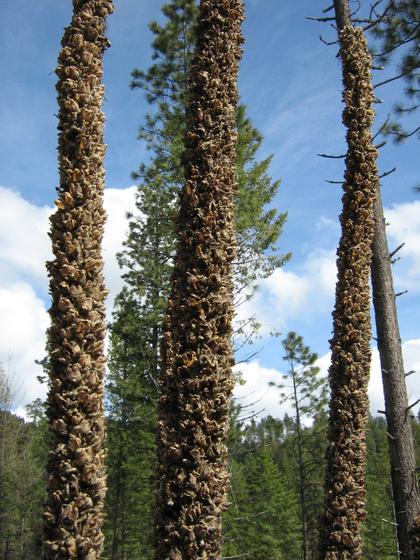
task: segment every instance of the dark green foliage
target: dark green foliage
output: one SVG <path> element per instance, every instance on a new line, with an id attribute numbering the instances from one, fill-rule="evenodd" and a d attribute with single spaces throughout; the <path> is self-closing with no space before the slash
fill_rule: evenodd
<path id="1" fill-rule="evenodd" d="M 284 456 L 284 441 L 281 421 L 270 417 L 262 419 L 258 422 L 254 420 L 244 426 L 234 418 L 240 413 L 239 407 L 234 414 L 229 444 L 232 485 L 230 496 L 230 506 L 223 519 L 223 530 L 224 538 L 223 557 L 246 555 L 259 560 L 280 560 L 299 557 L 301 547 L 299 521 L 299 509 L 297 496 L 293 482 L 282 472 L 276 459 Z"/>
<path id="2" fill-rule="evenodd" d="M 142 90 L 155 111 L 146 116 L 146 122 L 139 130 L 139 138 L 145 141 L 147 148 L 154 153 L 149 164 L 142 164 L 134 176 L 144 181 L 160 178 L 172 194 L 174 203 L 183 180 L 181 157 L 185 127 L 185 94 L 186 76 L 190 65 L 195 39 L 194 30 L 198 9 L 194 0 L 173 0 L 161 9 L 167 19 L 165 27 L 153 21 L 150 26 L 154 36 L 152 43 L 153 58 L 158 61 L 145 72 L 137 69 L 133 71 L 131 86 Z M 276 245 L 287 214 L 279 214 L 275 208 L 266 208 L 271 204 L 279 189 L 280 181 L 273 181 L 268 172 L 272 156 L 258 162 L 257 153 L 263 141 L 262 136 L 247 117 L 245 107 L 240 105 L 237 115 L 238 140 L 237 147 L 237 178 L 239 187 L 236 208 L 236 226 L 238 250 L 238 262 L 235 270 L 236 280 L 239 285 L 253 286 L 257 279 L 267 275 L 284 262 L 290 255 L 274 256 L 277 249 Z"/>
<path id="3" fill-rule="evenodd" d="M 302 557 L 306 560 L 310 557 L 310 551 L 316 545 L 317 539 L 316 519 L 319 514 L 321 505 L 321 468 L 325 452 L 326 440 L 325 436 L 326 424 L 327 386 L 326 379 L 319 376 L 319 368 L 314 365 L 318 358 L 317 354 L 311 352 L 310 348 L 304 345 L 303 338 L 294 332 L 289 332 L 287 336 L 282 342 L 285 353 L 283 358 L 288 364 L 290 369 L 283 377 L 284 382 L 276 386 L 281 390 L 280 399 L 281 403 L 291 402 L 294 410 L 295 433 L 293 437 L 293 453 L 295 460 L 295 467 L 291 475 L 299 494 L 301 528 L 302 532 Z M 312 426 L 307 425 L 313 422 Z"/>
<path id="4" fill-rule="evenodd" d="M 231 457 L 230 466 L 232 477 L 231 504 L 223 519 L 224 544 L 223 557 L 238 556 L 248 553 L 250 558 L 261 559 L 291 560 L 301 558 L 301 537 L 296 476 L 297 464 L 294 452 L 296 441 L 296 423 L 289 417 L 279 419 L 268 417 L 243 425 L 238 420 L 239 411 L 233 411 L 229 445 Z M 45 483 L 43 474 L 46 450 L 46 422 L 40 403 L 34 403 L 27 411 L 31 422 L 26 424 L 11 413 L 1 414 L 0 441 L 4 453 L 0 492 L 0 557 L 10 560 L 32 560 L 40 558 L 41 533 L 40 518 Z M 108 419 L 108 453 L 114 466 L 108 477 L 109 502 L 115 505 L 119 487 L 118 547 L 112 557 L 112 517 L 107 520 L 107 558 L 131 560 L 148 560 L 151 556 L 150 519 L 145 509 L 151 498 L 146 492 L 151 486 L 145 478 L 152 468 L 146 462 L 152 455 L 142 432 L 144 426 L 139 420 L 125 422 L 126 431 L 116 426 L 117 416 Z M 364 528 L 365 560 L 387 560 L 395 556 L 392 503 L 390 489 L 386 426 L 383 418 L 371 418 L 369 422 L 367 477 L 367 516 Z M 323 418 L 315 418 L 313 426 L 305 428 L 305 437 L 309 437 L 308 455 L 312 454 L 314 465 L 322 461 L 325 437 L 320 427 L 324 425 Z M 309 498 L 319 501 L 322 483 L 322 464 L 309 473 L 308 480 L 311 489 Z M 420 459 L 420 424 L 416 419 L 413 423 L 417 454 Z M 312 512 L 309 521 L 316 524 L 318 506 L 308 500 L 308 509 Z M 309 558 L 315 560 L 316 546 L 310 543 Z M 118 460 L 122 466 L 120 478 L 125 480 L 124 488 L 118 481 Z M 129 396 L 132 391 L 127 384 L 125 395 Z M 18 556 L 23 542 L 23 557 Z M 20 533 L 23 519 L 24 533 Z"/>
<path id="5" fill-rule="evenodd" d="M 41 557 L 41 521 L 44 490 L 46 483 L 45 466 L 47 453 L 46 448 L 46 422 L 43 410 L 39 406 L 39 402 L 32 406 L 29 414 L 32 418 L 32 423 L 27 423 L 10 412 L 11 396 L 6 378 L 0 368 L 0 558 L 7 560 L 31 560 Z"/>
<path id="6" fill-rule="evenodd" d="M 412 123 L 412 118 L 420 106 L 420 32 L 419 28 L 420 8 L 417 0 L 387 0 L 384 6 L 384 15 L 371 30 L 375 39 L 379 42 L 379 46 L 376 50 L 376 62 L 382 65 L 396 64 L 395 77 L 402 80 L 405 86 L 404 93 L 406 100 L 395 104 L 393 110 L 397 120 L 388 122 L 384 129 L 384 133 L 393 137 L 394 141 L 398 143 L 415 134 L 419 137 L 420 126 Z M 410 117 L 410 123 L 404 122 L 404 117 Z"/>
<path id="7" fill-rule="evenodd" d="M 239 511 L 239 522 L 242 527 L 240 543 L 241 552 L 249 552 L 252 557 L 258 560 L 278 560 L 290 558 L 298 558 L 300 549 L 298 506 L 296 496 L 284 477 L 280 474 L 268 450 L 263 449 L 260 453 L 247 455 L 243 468 L 247 494 L 247 500 Z"/>
<path id="8" fill-rule="evenodd" d="M 115 319 L 111 326 L 111 350 L 107 388 L 108 399 L 107 403 L 108 415 L 107 435 L 108 463 L 108 484 L 109 490 L 106 502 L 105 543 L 105 557 L 114 559 L 137 558 L 151 558 L 151 508 L 153 484 L 154 438 L 156 415 L 154 402 L 156 398 L 155 381 L 156 372 L 152 367 L 156 363 L 157 343 L 156 334 L 147 321 L 154 309 L 145 297 L 134 300 L 126 288 L 119 297 L 116 304 Z M 145 320 L 139 322 L 139 317 Z M 143 313 L 139 313 L 140 306 Z"/>
<path id="9" fill-rule="evenodd" d="M 364 552 L 366 560 L 375 560 L 379 558 L 396 557 L 396 543 L 395 520 L 392 499 L 392 488 L 390 474 L 386 424 L 384 418 L 370 418 L 368 428 L 368 457 L 366 475 L 367 499 L 367 515 L 364 526 Z"/>

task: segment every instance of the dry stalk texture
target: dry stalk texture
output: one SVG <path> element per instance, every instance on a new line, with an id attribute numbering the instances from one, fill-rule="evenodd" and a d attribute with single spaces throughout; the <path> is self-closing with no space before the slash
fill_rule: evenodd
<path id="1" fill-rule="evenodd" d="M 343 96 L 345 105 L 343 121 L 347 129 L 347 150 L 342 214 L 340 218 L 342 230 L 337 256 L 337 266 L 338 270 L 335 309 L 333 313 L 334 332 L 331 342 L 332 362 L 329 373 L 331 392 L 329 430 L 329 444 L 327 452 L 326 497 L 325 511 L 320 526 L 320 557 L 324 560 L 355 560 L 362 557 L 361 525 L 365 515 L 365 489 L 366 431 L 368 408 L 367 390 L 370 366 L 370 292 L 369 283 L 373 229 L 373 204 L 377 187 L 377 151 L 373 145 L 370 131 L 374 116 L 372 105 L 374 97 L 370 74 L 371 58 L 361 28 L 345 27 L 340 34 L 340 52 L 342 63 L 344 90 Z"/>
<path id="2" fill-rule="evenodd" d="M 240 27 L 243 17 L 242 0 L 201 0 L 197 35 L 198 43 L 188 84 L 189 100 L 183 161 L 185 170 L 185 185 L 181 195 L 181 205 L 178 226 L 178 244 L 164 333 L 162 370 L 160 380 L 156 509 L 155 528 L 156 560 L 221 559 L 221 513 L 225 507 L 228 484 L 226 439 L 228 426 L 230 397 L 233 386 L 232 372 L 233 352 L 231 343 L 233 306 L 231 265 L 235 254 L 234 197 L 236 191 L 235 166 L 237 79 L 242 39 Z"/>
<path id="3" fill-rule="evenodd" d="M 51 237 L 55 259 L 48 263 L 52 301 L 50 312 L 52 324 L 49 331 L 50 369 L 51 385 L 48 400 L 48 414 L 51 430 L 51 445 L 48 462 L 48 495 L 44 519 L 44 547 L 43 556 L 45 560 L 75 559 L 94 560 L 100 558 L 103 541 L 101 528 L 103 504 L 106 488 L 102 443 L 104 434 L 103 401 L 104 345 L 105 327 L 103 265 L 100 251 L 105 217 L 102 203 L 104 182 L 103 160 L 105 152 L 103 137 L 104 118 L 101 109 L 104 90 L 102 83 L 102 55 L 108 43 L 104 35 L 107 17 L 113 10 L 112 0 L 73 0 L 73 16 L 71 24 L 64 32 L 57 70 L 58 80 L 57 86 L 59 109 L 59 160 L 60 182 L 58 189 L 57 210 L 51 219 Z"/>

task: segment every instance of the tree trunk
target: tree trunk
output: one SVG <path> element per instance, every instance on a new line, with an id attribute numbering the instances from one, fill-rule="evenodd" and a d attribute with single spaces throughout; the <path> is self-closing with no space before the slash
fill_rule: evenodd
<path id="1" fill-rule="evenodd" d="M 416 558 L 414 550 L 416 533 L 420 544 L 420 526 L 416 527 L 415 520 L 420 511 L 420 497 L 415 468 L 416 464 L 411 421 L 411 417 L 409 413 L 403 360 L 391 266 L 386 236 L 385 223 L 379 188 L 374 208 L 375 230 L 373 245 L 373 256 L 371 272 L 377 335 L 385 400 L 385 406 L 389 438 L 388 437 L 391 468 L 391 476 L 397 526 L 398 542 L 401 560 Z M 410 533 L 413 537 L 413 550 L 410 550 Z"/>
<path id="2" fill-rule="evenodd" d="M 297 392 L 296 379 L 296 374 L 292 365 L 293 395 L 295 404 L 296 414 L 297 441 L 298 451 L 299 484 L 299 491 L 302 527 L 301 526 L 302 534 L 302 546 L 303 560 L 307 560 L 309 556 L 309 549 L 307 525 L 307 518 L 306 497 L 305 493 L 306 475 L 303 457 L 303 444 L 302 439 L 299 400 Z"/>
<path id="3" fill-rule="evenodd" d="M 233 308 L 232 301 L 232 263 L 235 253 L 234 210 L 235 182 L 235 122 L 237 98 L 236 82 L 242 42 L 240 27 L 243 16 L 242 0 L 201 0 L 197 48 L 188 83 L 189 101 L 184 155 L 185 185 L 181 195 L 181 204 L 178 225 L 178 243 L 165 327 L 159 388 L 159 417 L 157 441 L 157 482 L 155 528 L 156 560 L 208 559 L 216 560 L 221 558 L 221 514 L 226 505 L 228 483 L 226 439 L 229 420 L 229 409 L 233 380 L 232 374 L 233 354 L 231 341 Z"/>
<path id="4" fill-rule="evenodd" d="M 108 43 L 104 35 L 107 15 L 113 11 L 112 0 L 73 0 L 73 16 L 71 24 L 65 31 L 58 63 L 59 149 L 60 184 L 58 188 L 57 211 L 51 218 L 51 236 L 55 259 L 48 264 L 52 302 L 50 312 L 52 325 L 49 331 L 50 373 L 50 390 L 48 398 L 48 414 L 51 431 L 51 444 L 48 463 L 48 494 L 44 519 L 44 542 L 43 559 L 48 560 L 66 560 L 70 558 L 100 559 L 103 542 L 102 526 L 105 489 L 103 438 L 104 431 L 103 408 L 103 390 L 105 321 L 103 267 L 100 249 L 105 218 L 102 201 L 104 182 L 103 159 L 105 152 L 103 137 L 104 118 L 101 109 L 103 96 L 102 75 L 102 55 Z"/>
<path id="5" fill-rule="evenodd" d="M 341 31 L 339 36 L 343 75 L 345 108 L 343 114 L 343 122 L 347 129 L 347 143 L 346 168 L 343 186 L 343 210 L 340 218 L 342 230 L 337 256 L 337 280 L 335 309 L 333 315 L 334 328 L 331 342 L 332 362 L 329 372 L 331 392 L 325 492 L 326 496 L 325 509 L 320 529 L 320 557 L 324 560 L 355 560 L 362 557 L 362 544 L 361 527 L 365 514 L 365 500 L 366 433 L 368 412 L 368 398 L 367 393 L 370 365 L 370 293 L 369 284 L 373 230 L 373 203 L 377 187 L 378 176 L 376 164 L 377 152 L 373 145 L 371 131 L 374 114 L 372 107 L 374 96 L 370 75 L 371 59 L 362 30 L 346 26 Z"/>

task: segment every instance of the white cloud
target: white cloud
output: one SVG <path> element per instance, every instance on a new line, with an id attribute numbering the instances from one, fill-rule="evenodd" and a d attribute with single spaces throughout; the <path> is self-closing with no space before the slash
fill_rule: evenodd
<path id="1" fill-rule="evenodd" d="M 237 365 L 235 371 L 240 371 L 245 382 L 243 385 L 236 384 L 234 392 L 234 397 L 240 404 L 246 407 L 242 415 L 246 416 L 256 412 L 261 417 L 270 415 L 281 419 L 285 413 L 292 414 L 293 410 L 290 402 L 279 405 L 279 389 L 269 386 L 269 382 L 281 383 L 283 373 L 274 368 L 267 368 L 261 365 L 258 359 L 248 363 Z M 407 390 L 410 404 L 420 398 L 418 378 L 420 374 L 420 339 L 414 339 L 403 342 L 403 352 L 406 371 L 415 370 L 413 374 L 407 377 Z M 377 416 L 379 410 L 384 410 L 384 402 L 378 350 L 374 349 L 372 353 L 371 372 L 369 386 L 370 411 L 372 415 Z M 330 352 L 317 359 L 316 365 L 320 368 L 320 376 L 327 376 L 330 363 Z M 420 407 L 418 406 L 412 410 L 415 414 Z"/>
<path id="2" fill-rule="evenodd" d="M 107 305 L 108 315 L 112 308 L 114 299 L 122 287 L 121 272 L 116 258 L 116 254 L 121 251 L 123 242 L 126 238 L 128 230 L 127 212 L 135 213 L 135 197 L 136 187 L 132 186 L 124 189 L 105 188 L 104 205 L 107 215 L 103 243 L 103 253 L 105 264 L 105 275 L 106 285 L 109 293 L 107 299 Z"/>
<path id="3" fill-rule="evenodd" d="M 15 404 L 20 404 L 28 402 L 38 397 L 45 395 L 45 389 L 36 381 L 36 376 L 42 373 L 40 366 L 35 364 L 35 360 L 43 358 L 45 354 L 45 332 L 49 324 L 49 320 L 44 302 L 39 299 L 33 289 L 29 284 L 22 282 L 0 288 L 0 330 L 1 334 L 0 341 L 0 359 L 10 379 L 15 397 Z"/>
<path id="4" fill-rule="evenodd" d="M 406 378 L 407 390 L 409 404 L 420 398 L 418 377 L 420 374 L 420 339 L 412 339 L 404 342 L 402 347 L 404 363 L 406 372 L 414 370 L 414 373 Z M 378 351 L 375 347 L 372 351 L 371 369 L 369 385 L 369 389 L 370 410 L 372 415 L 378 415 L 377 410 L 384 410 L 384 399 L 379 355 Z M 318 360 L 317 364 L 323 374 L 327 375 L 330 364 L 330 353 L 327 353 Z M 413 409 L 415 413 L 419 407 Z"/>
<path id="5" fill-rule="evenodd" d="M 54 209 L 47 206 L 40 207 L 24 199 L 19 193 L 4 187 L 0 187 L 0 267 L 2 284 L 18 281 L 23 277 L 28 279 L 32 282 L 41 283 L 43 287 L 47 287 L 47 277 L 45 262 L 52 258 L 50 240 L 48 236 L 49 226 L 49 217 Z M 135 211 L 135 197 L 136 187 L 132 186 L 124 189 L 106 188 L 104 194 L 104 204 L 107 215 L 103 245 L 103 253 L 105 261 L 105 273 L 107 286 L 110 293 L 108 298 L 111 306 L 113 298 L 122 286 L 120 270 L 115 255 L 120 249 L 128 231 L 126 213 Z"/>
<path id="6" fill-rule="evenodd" d="M 391 251 L 402 243 L 406 243 L 404 247 L 397 255 L 402 258 L 399 262 L 394 271 L 395 277 L 395 283 L 398 289 L 414 291 L 419 291 L 420 285 L 420 201 L 416 201 L 408 203 L 397 204 L 385 209 L 386 220 L 389 224 L 387 231 Z"/>
<path id="7" fill-rule="evenodd" d="M 325 313 L 325 309 L 332 309 L 336 278 L 335 251 L 330 251 L 319 249 L 311 252 L 303 263 L 294 270 L 288 270 L 289 265 L 274 271 L 272 275 L 262 281 L 256 294 L 253 298 L 238 308 L 238 319 L 244 319 L 253 315 L 261 325 L 260 336 L 268 336 L 271 332 L 284 330 L 287 326 L 287 320 L 300 316 L 304 311 L 305 317 L 311 317 L 318 313 Z"/>
<path id="8" fill-rule="evenodd" d="M 32 281 L 44 282 L 46 277 L 45 262 L 51 258 L 50 242 L 47 234 L 49 226 L 48 218 L 52 211 L 50 207 L 45 206 L 39 207 L 27 201 L 18 193 L 0 186 L 0 274 L 2 283 L 16 281 L 22 277 L 30 277 Z"/>
<path id="9" fill-rule="evenodd" d="M 338 227 L 337 223 L 322 215 L 316 226 L 316 231 L 321 233 L 319 245 L 329 244 L 329 249 L 317 247 L 308 253 L 304 261 L 296 265 L 293 260 L 283 268 L 275 271 L 270 277 L 262 281 L 256 296 L 238 309 L 238 316 L 242 319 L 255 315 L 256 319 L 262 326 L 260 332 L 261 336 L 268 336 L 271 331 L 287 329 L 287 321 L 303 314 L 308 320 L 333 309 L 336 280 L 336 247 L 331 247 L 331 242 L 336 243 L 338 236 Z M 395 285 L 398 291 L 407 289 L 411 292 L 419 292 L 420 286 L 420 200 L 409 203 L 399 204 L 385 210 L 387 220 L 390 224 L 387 230 L 390 250 L 405 242 L 404 248 L 398 253 L 402 258 L 393 269 Z"/>
<path id="10" fill-rule="evenodd" d="M 278 384 L 282 382 L 282 374 L 276 369 L 263 367 L 257 359 L 253 361 L 235 366 L 235 371 L 240 372 L 245 383 L 243 385 L 237 384 L 234 390 L 234 399 L 243 407 L 242 416 L 244 417 L 257 413 L 261 417 L 271 415 L 274 417 L 283 417 L 285 413 L 291 413 L 292 409 L 290 403 L 279 405 L 279 389 L 268 384 L 272 382 Z"/>
<path id="11" fill-rule="evenodd" d="M 311 287 L 311 298 L 314 303 L 317 300 L 323 304 L 325 310 L 325 300 L 331 300 L 331 306 L 336 283 L 336 275 L 337 275 L 335 250 L 329 250 L 319 249 L 310 253 L 306 262 L 303 267 L 304 271 L 307 276 L 308 282 Z M 314 298 L 314 294 L 318 295 Z"/>
<path id="12" fill-rule="evenodd" d="M 36 365 L 34 360 L 43 358 L 45 354 L 45 332 L 49 323 L 47 310 L 49 303 L 39 295 L 47 292 L 48 281 L 45 262 L 51 258 L 50 240 L 48 236 L 49 224 L 48 218 L 53 209 L 46 206 L 40 207 L 24 199 L 19 193 L 4 187 L 0 188 L 0 359 L 16 387 L 15 405 L 21 405 L 45 394 L 45 389 L 35 378 L 42 373 L 40 366 Z M 109 292 L 107 303 L 108 313 L 112 307 L 113 299 L 122 286 L 119 268 L 114 255 L 120 251 L 127 232 L 127 224 L 126 213 L 134 211 L 134 198 L 135 186 L 124 189 L 106 189 L 104 201 L 108 217 L 105 229 L 103 248 L 106 282 Z"/>
<path id="13" fill-rule="evenodd" d="M 46 206 L 40 207 L 27 201 L 18 193 L 0 186 L 0 333 L 0 361 L 15 374 L 22 388 L 18 396 L 19 403 L 28 402 L 44 394 L 45 390 L 35 379 L 42 371 L 33 361 L 45 355 L 45 331 L 48 325 L 47 302 L 41 298 L 40 293 L 45 294 L 48 282 L 44 262 L 50 258 L 50 243 L 47 233 L 49 227 L 48 218 L 53 209 Z M 288 320 L 305 313 L 305 317 L 313 317 L 332 307 L 335 282 L 335 250 L 314 249 L 294 270 L 290 266 L 276 271 L 263 282 L 255 298 L 238 310 L 243 319 L 255 313 L 257 320 L 263 323 L 262 335 L 267 335 L 270 330 L 281 330 Z M 122 286 L 121 273 L 115 258 L 127 233 L 126 213 L 135 211 L 135 186 L 124 189 L 105 189 L 105 205 L 108 216 L 103 243 L 107 286 L 110 292 L 107 305 L 108 313 L 112 306 L 113 298 Z M 420 271 L 420 227 L 418 221 L 420 202 L 395 206 L 387 211 L 390 240 L 395 243 L 405 241 L 410 280 L 418 279 Z M 239 366 L 247 382 L 243 387 L 236 388 L 235 394 L 248 402 L 260 399 L 255 408 L 264 408 L 266 414 L 279 415 L 278 390 L 268 387 L 268 381 L 281 381 L 281 373 L 275 369 L 264 367 L 258 360 Z M 373 411 L 383 408 L 379 363 L 375 354 L 370 389 Z M 420 339 L 407 341 L 404 345 L 406 368 L 420 370 Z M 418 398 L 415 387 L 418 374 L 407 377 L 411 400 Z M 333 230 L 335 226 L 329 218 L 321 218 L 318 230 Z M 326 371 L 328 367 L 329 355 L 320 358 L 320 366 Z"/>

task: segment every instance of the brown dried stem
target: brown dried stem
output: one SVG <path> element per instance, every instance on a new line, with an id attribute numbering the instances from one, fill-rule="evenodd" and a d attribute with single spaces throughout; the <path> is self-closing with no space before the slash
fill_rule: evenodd
<path id="1" fill-rule="evenodd" d="M 157 444 L 158 451 L 155 529 L 156 560 L 209 559 L 216 560 L 221 558 L 221 513 L 225 508 L 229 479 L 225 444 L 229 420 L 229 406 L 233 383 L 232 371 L 233 355 L 231 339 L 233 307 L 232 264 L 236 252 L 234 227 L 235 167 L 237 77 L 242 39 L 240 28 L 243 17 L 242 0 L 201 0 L 197 48 L 188 84 L 189 100 L 183 160 L 185 172 L 185 185 L 181 195 L 181 205 L 178 226 L 178 243 L 164 332 L 162 373 L 160 377 L 159 416 Z"/>
<path id="2" fill-rule="evenodd" d="M 94 560 L 100 558 L 103 541 L 101 528 L 103 504 L 106 488 L 102 443 L 104 434 L 103 401 L 104 346 L 105 324 L 103 266 L 100 249 L 105 217 L 102 203 L 104 182 L 103 160 L 105 152 L 103 137 L 104 118 L 101 109 L 103 97 L 102 74 L 102 55 L 109 42 L 104 37 L 107 16 L 113 11 L 112 0 L 73 0 L 74 11 L 71 25 L 65 30 L 56 72 L 59 109 L 59 160 L 60 184 L 58 188 L 57 211 L 51 218 L 51 238 L 55 259 L 48 263 L 52 301 L 50 310 L 51 326 L 49 331 L 50 377 L 51 384 L 48 399 L 48 414 L 51 431 L 51 444 L 48 462 L 48 495 L 44 517 L 44 545 L 43 556 L 44 560 L 77 559 Z"/>
<path id="3" fill-rule="evenodd" d="M 373 203 L 377 187 L 378 177 L 376 164 L 377 152 L 372 142 L 371 127 L 374 115 L 372 107 L 374 96 L 370 75 L 371 59 L 362 30 L 347 26 L 339 34 L 343 74 L 345 107 L 342 120 L 347 128 L 347 143 L 346 168 L 344 180 L 343 210 L 340 218 L 342 231 L 337 257 L 338 279 L 336 289 L 336 303 L 333 315 L 334 333 L 331 343 L 332 363 L 329 373 L 331 392 L 326 481 L 326 503 L 320 531 L 320 546 L 321 558 L 325 560 L 354 560 L 362 556 L 361 524 L 365 514 L 365 495 L 366 431 L 368 404 L 367 390 L 370 365 L 370 294 L 369 283 L 373 229 Z"/>

